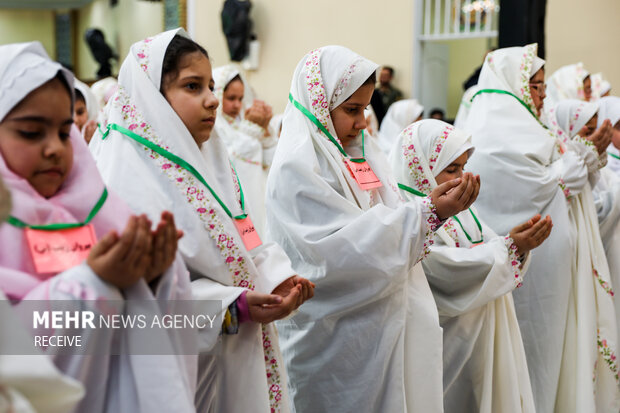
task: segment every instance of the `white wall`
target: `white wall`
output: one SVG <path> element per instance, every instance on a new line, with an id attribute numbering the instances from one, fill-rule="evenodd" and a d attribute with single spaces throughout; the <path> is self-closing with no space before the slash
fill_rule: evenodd
<path id="1" fill-rule="evenodd" d="M 0 9 L 0 44 L 4 44 L 33 41 L 37 40 L 41 42 L 52 59 L 56 59 L 55 26 L 55 16 L 53 11 L 45 10 Z"/>
<path id="2" fill-rule="evenodd" d="M 317 47 L 333 44 L 341 44 L 380 64 L 388 64 L 396 68 L 395 85 L 409 96 L 411 89 L 413 18 L 413 0 L 390 0 L 388 8 L 381 2 L 356 0 L 253 0 L 253 18 L 257 35 L 261 42 L 260 65 L 259 70 L 248 73 L 248 78 L 258 95 L 273 105 L 275 113 L 283 111 L 286 104 L 292 75 L 297 64 L 307 52 Z M 196 20 L 195 39 L 207 49 L 215 67 L 229 63 L 228 49 L 221 28 L 220 16 L 223 0 L 196 0 Z"/>
<path id="3" fill-rule="evenodd" d="M 620 0 L 593 0 L 585 2 L 581 0 L 548 0 L 547 9 L 546 43 L 547 55 L 547 75 L 564 65 L 582 61 L 590 73 L 602 72 L 612 85 L 612 94 L 620 95 Z"/>

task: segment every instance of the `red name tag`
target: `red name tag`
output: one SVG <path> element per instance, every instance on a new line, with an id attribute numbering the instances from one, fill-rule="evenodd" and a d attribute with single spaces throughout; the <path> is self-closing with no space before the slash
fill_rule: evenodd
<path id="1" fill-rule="evenodd" d="M 245 246 L 248 251 L 260 246 L 262 242 L 249 216 L 245 217 L 247 218 L 241 219 L 233 219 L 234 223 L 240 235 Z"/>
<path id="2" fill-rule="evenodd" d="M 374 173 L 372 169 L 369 164 L 365 161 L 361 163 L 353 162 L 348 159 L 345 159 L 347 167 L 358 184 L 362 190 L 368 190 L 384 186 Z"/>
<path id="3" fill-rule="evenodd" d="M 32 257 L 36 272 L 42 274 L 61 272 L 82 263 L 87 257 L 96 242 L 96 236 L 92 225 L 87 225 L 82 227 L 53 231 L 38 230 L 26 228 L 25 233 L 29 248 Z"/>

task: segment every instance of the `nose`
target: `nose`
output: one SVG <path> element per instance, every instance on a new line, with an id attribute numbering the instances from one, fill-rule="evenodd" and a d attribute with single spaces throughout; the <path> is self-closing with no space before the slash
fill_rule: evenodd
<path id="1" fill-rule="evenodd" d="M 63 141 L 57 132 L 55 133 L 50 133 L 46 139 L 46 141 L 43 147 L 43 156 L 46 158 L 59 157 L 65 149 L 65 145 L 70 144 L 69 138 Z"/>
<path id="2" fill-rule="evenodd" d="M 215 95 L 211 90 L 207 89 L 207 93 L 203 102 L 203 106 L 207 109 L 214 110 L 218 107 L 219 103 L 218 99 Z"/>
<path id="3" fill-rule="evenodd" d="M 357 129 L 361 129 L 359 130 L 366 129 L 367 125 L 367 122 L 365 117 L 363 111 L 356 117 L 356 120 L 354 126 Z"/>

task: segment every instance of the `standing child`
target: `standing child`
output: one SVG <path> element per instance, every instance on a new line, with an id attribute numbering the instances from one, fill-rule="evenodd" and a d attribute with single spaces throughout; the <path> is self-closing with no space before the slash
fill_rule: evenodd
<path id="1" fill-rule="evenodd" d="M 126 199 L 133 209 L 155 217 L 168 208 L 172 210 L 184 234 L 178 246 L 191 273 L 193 295 L 198 300 L 220 300 L 223 309 L 230 308 L 233 321 L 215 348 L 215 356 L 202 355 L 197 398 L 198 411 L 251 412 L 287 411 L 286 374 L 279 352 L 277 335 L 272 321 L 286 316 L 312 294 L 312 284 L 295 275 L 285 254 L 277 244 L 260 242 L 248 216 L 244 182 L 238 180 L 221 141 L 213 132 L 218 102 L 213 92 L 214 86 L 209 58 L 205 50 L 190 39 L 181 28 L 135 43 L 120 70 L 118 90 L 106 107 L 107 123 L 103 126 L 104 134 L 96 134 L 90 145 L 105 181 Z M 203 345 L 204 350 L 213 348 L 214 342 Z"/>
<path id="2" fill-rule="evenodd" d="M 215 131 L 228 150 L 229 155 L 246 190 L 245 194 L 249 202 L 249 209 L 252 214 L 253 220 L 260 235 L 264 235 L 265 221 L 265 189 L 267 174 L 277 145 L 277 131 L 271 129 L 269 124 L 272 117 L 272 108 L 258 99 L 253 99 L 253 93 L 245 78 L 236 65 L 227 65 L 213 70 L 213 75 L 215 83 L 215 93 L 220 103 L 216 120 Z"/>
<path id="3" fill-rule="evenodd" d="M 290 319 L 277 323 L 289 371 L 292 400 L 297 412 L 391 412 L 440 411 L 442 407 L 441 374 L 441 331 L 438 325 L 437 312 L 423 275 L 426 290 L 410 290 L 410 272 L 426 251 L 443 219 L 468 207 L 475 199 L 479 185 L 471 174 L 439 186 L 430 196 L 406 203 L 399 194 L 387 160 L 373 140 L 364 138 L 366 123 L 364 112 L 373 92 L 376 64 L 341 46 L 327 46 L 312 51 L 301 60 L 294 73 L 280 139 L 267 185 L 268 232 L 286 249 L 296 270 L 316 283 L 317 297 Z M 410 348 L 413 355 L 407 354 L 405 340 L 409 300 L 416 293 L 426 305 L 415 313 L 429 329 Z M 411 387 L 408 380 L 418 381 Z"/>
<path id="4" fill-rule="evenodd" d="M 429 254 L 421 261 L 437 304 L 444 335 L 443 358 L 444 406 L 446 412 L 535 412 L 534 403 L 524 350 L 514 307 L 511 291 L 522 283 L 526 264 L 524 255 L 544 241 L 551 231 L 551 220 L 537 215 L 527 222 L 512 229 L 509 235 L 499 236 L 486 226 L 473 207 L 447 220 L 437 233 L 438 237 Z M 444 122 L 431 119 L 413 123 L 400 134 L 391 156 L 392 166 L 404 196 L 409 199 L 424 196 L 438 185 L 462 175 L 465 164 L 474 151 L 470 136 Z"/>
<path id="5" fill-rule="evenodd" d="M 172 216 L 165 213 L 154 234 L 146 217 L 131 217 L 126 205 L 104 186 L 86 146 L 76 128 L 72 126 L 73 76 L 49 59 L 39 42 L 0 46 L 0 172 L 13 197 L 12 215 L 0 229 L 0 288 L 14 303 L 29 299 L 44 300 L 76 300 L 85 308 L 97 307 L 92 303 L 129 300 L 162 301 L 190 298 L 189 278 L 181 259 L 175 259 L 177 236 Z M 192 412 L 196 357 L 189 356 L 161 356 L 129 355 L 129 347 L 135 344 L 131 330 L 117 334 L 114 330 L 90 330 L 81 332 L 95 342 L 102 352 L 94 356 L 56 355 L 53 362 L 66 374 L 75 378 L 84 385 L 87 392 L 75 411 L 98 413 L 120 411 L 142 412 L 165 411 Z M 69 246 L 80 240 L 93 246 L 84 263 L 80 255 L 53 265 L 33 259 L 34 246 L 41 237 L 62 237 Z M 172 333 L 158 336 L 181 354 L 178 337 Z M 121 356 L 109 356 L 114 343 L 120 343 Z M 59 228 L 75 227 L 69 233 Z"/>

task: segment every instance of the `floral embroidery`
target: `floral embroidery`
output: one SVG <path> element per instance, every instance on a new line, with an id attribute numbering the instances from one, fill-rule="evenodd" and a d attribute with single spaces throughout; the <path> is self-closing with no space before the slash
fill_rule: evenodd
<path id="1" fill-rule="evenodd" d="M 413 132 L 413 125 L 410 125 L 403 133 L 405 134 L 402 147 L 403 152 L 403 156 L 407 163 L 411 180 L 415 185 L 416 189 L 425 194 L 429 194 L 431 191 L 431 182 L 427 179 L 421 158 L 425 156 L 416 150 L 414 143 Z"/>
<path id="2" fill-rule="evenodd" d="M 186 195 L 186 199 L 199 216 L 211 238 L 215 241 L 222 257 L 227 264 L 228 270 L 235 285 L 249 289 L 254 291 L 255 286 L 245 258 L 234 237 L 226 232 L 222 220 L 211 199 L 194 176 L 185 169 L 171 162 L 166 158 L 144 146 L 142 147 L 159 166 L 161 170 L 177 187 L 180 191 Z M 262 325 L 263 345 L 271 408 L 273 412 L 281 412 L 280 402 L 282 395 L 279 363 L 276 357 L 276 351 L 272 342 L 271 334 L 267 329 L 267 325 Z M 152 128 L 145 122 L 143 117 L 131 102 L 129 95 L 123 88 L 119 88 L 114 104 L 123 112 L 124 119 L 129 124 L 135 124 L 134 132 L 157 145 L 166 148 L 153 133 Z M 237 196 L 239 196 L 239 186 L 233 171 L 233 182 L 236 188 Z"/>
<path id="3" fill-rule="evenodd" d="M 361 59 L 358 58 L 354 63 L 350 65 L 344 73 L 337 86 L 334 91 L 332 98 L 330 102 L 330 107 L 333 107 L 335 102 L 342 93 L 344 89 L 348 86 L 351 78 Z"/>
<path id="4" fill-rule="evenodd" d="M 565 183 L 565 181 L 561 178 L 560 178 L 558 183 L 564 194 L 567 200 L 571 199 L 572 198 L 572 194 L 570 190 Z"/>
<path id="5" fill-rule="evenodd" d="M 576 110 L 575 113 L 569 122 L 569 132 L 572 136 L 573 133 L 572 133 L 576 124 L 576 123 L 580 116 L 581 112 L 585 106 L 585 102 L 580 104 L 579 105 Z"/>
<path id="6" fill-rule="evenodd" d="M 597 329 L 597 342 L 598 350 L 603 359 L 610 369 L 613 374 L 618 384 L 619 381 L 618 366 L 616 356 L 614 351 L 610 348 L 606 339 L 601 338 L 599 329 Z"/>
<path id="7" fill-rule="evenodd" d="M 518 93 L 523 101 L 526 103 L 533 113 L 537 113 L 537 110 L 533 102 L 529 85 L 530 84 L 531 72 L 533 61 L 537 51 L 537 44 L 531 44 L 524 47 L 523 59 L 520 68 L 520 79 L 521 85 Z"/>
<path id="8" fill-rule="evenodd" d="M 522 274 L 522 266 L 517 253 L 518 248 L 511 237 L 508 234 L 505 238 L 505 244 L 507 248 L 508 252 L 508 259 L 512 267 L 512 270 L 514 274 L 515 288 L 518 288 L 522 286 L 523 279 Z"/>
<path id="9" fill-rule="evenodd" d="M 455 243 L 455 247 L 459 249 L 461 245 L 460 245 L 458 233 L 455 221 L 453 218 L 448 218 L 442 227 L 446 232 L 453 240 Z"/>
<path id="10" fill-rule="evenodd" d="M 325 91 L 320 68 L 320 57 L 322 50 L 319 48 L 310 52 L 305 64 L 307 68 L 306 81 L 308 90 L 308 94 L 311 104 L 311 111 L 323 126 L 327 129 L 329 128 L 330 117 L 329 108 L 327 100 L 327 95 Z M 334 138 L 340 143 L 338 137 Z"/>
<path id="11" fill-rule="evenodd" d="M 442 221 L 438 218 L 437 213 L 436 207 L 429 196 L 422 199 L 422 204 L 423 216 L 426 216 L 427 227 L 423 247 L 423 254 L 419 257 L 418 262 L 427 256 L 430 252 L 430 248 L 434 243 L 434 239 L 435 231 L 441 227 Z"/>
<path id="12" fill-rule="evenodd" d="M 147 48 L 149 47 L 149 43 L 154 39 L 151 38 L 147 38 L 141 42 L 138 48 L 138 50 L 135 56 L 136 56 L 138 63 L 142 69 L 146 72 L 148 71 L 149 58 L 149 54 Z"/>
<path id="13" fill-rule="evenodd" d="M 579 64 L 578 62 L 575 66 L 574 65 L 577 84 L 577 95 L 580 100 L 586 100 L 584 87 L 583 83 L 583 79 L 586 77 L 587 73 L 581 62 Z"/>
<path id="14" fill-rule="evenodd" d="M 428 161 L 429 168 L 432 172 L 434 166 L 435 166 L 436 162 L 445 142 L 447 139 L 450 133 L 454 130 L 454 126 L 448 125 L 444 130 L 441 136 L 436 140 L 434 150 L 432 151 Z"/>
<path id="15" fill-rule="evenodd" d="M 593 274 L 602 288 L 604 289 L 606 293 L 613 297 L 615 295 L 610 284 L 599 275 L 598 271 L 594 268 L 593 269 Z"/>

